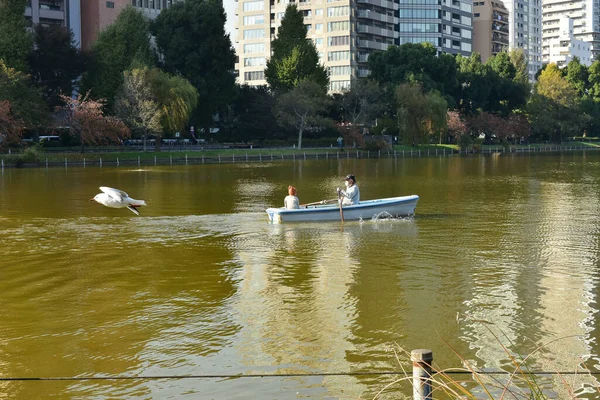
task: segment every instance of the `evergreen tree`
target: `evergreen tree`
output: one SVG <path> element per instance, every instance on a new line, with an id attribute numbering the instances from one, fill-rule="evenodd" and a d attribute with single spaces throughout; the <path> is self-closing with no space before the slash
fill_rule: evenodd
<path id="1" fill-rule="evenodd" d="M 267 64 L 265 71 L 265 77 L 272 90 L 276 92 L 285 92 L 291 90 L 304 80 L 310 80 L 324 89 L 328 86 L 329 80 L 326 69 L 319 63 L 318 53 L 312 40 L 307 39 L 302 12 L 292 3 L 287 8 L 278 31 L 277 38 L 271 43 L 272 55 Z"/>
<path id="2" fill-rule="evenodd" d="M 198 90 L 200 107 L 197 107 L 194 119 L 196 123 L 204 126 L 206 132 L 211 126 L 214 114 L 224 109 L 235 95 L 235 79 L 233 72 L 235 61 L 235 53 L 229 37 L 225 32 L 226 17 L 222 2 L 217 0 L 187 0 L 182 3 L 178 3 L 160 13 L 152 26 L 159 52 L 163 61 L 163 65 L 167 72 L 185 77 Z"/>
<path id="3" fill-rule="evenodd" d="M 31 82 L 28 75 L 7 66 L 0 59 L 0 102 L 5 101 L 10 102 L 11 112 L 15 118 L 24 122 L 26 128 L 36 128 L 42 126 L 47 122 L 48 116 L 48 110 L 37 88 Z"/>
<path id="4" fill-rule="evenodd" d="M 73 37 L 73 33 L 66 28 L 54 25 L 46 27 L 39 24 L 35 26 L 34 35 L 35 48 L 29 56 L 29 63 L 32 79 L 40 88 L 47 104 L 53 109 L 63 103 L 59 96 L 61 94 L 71 95 L 74 89 L 74 82 L 80 77 L 84 70 L 85 64 L 83 53 L 77 49 Z"/>
<path id="5" fill-rule="evenodd" d="M 154 57 L 150 45 L 150 37 L 149 22 L 143 14 L 132 7 L 127 7 L 120 13 L 115 22 L 101 32 L 98 39 L 92 48 L 89 72 L 84 76 L 82 93 L 90 92 L 92 98 L 105 98 L 108 107 L 112 108 L 117 93 L 123 82 L 123 72 L 130 69 L 133 63 L 152 66 L 154 62 Z"/>
<path id="6" fill-rule="evenodd" d="M 27 57 L 32 48 L 32 42 L 31 35 L 27 32 L 25 18 L 24 14 L 26 6 L 26 0 L 0 0 L 0 60 L 4 60 L 5 65 L 20 71 L 26 71 L 27 67 Z"/>

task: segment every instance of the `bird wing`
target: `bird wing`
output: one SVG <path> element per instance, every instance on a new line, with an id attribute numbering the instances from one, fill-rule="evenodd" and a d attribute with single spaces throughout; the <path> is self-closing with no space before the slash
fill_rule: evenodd
<path id="1" fill-rule="evenodd" d="M 127 206 L 127 208 L 137 215 L 140 215 L 139 211 L 135 208 L 137 207 L 131 206 Z"/>
<path id="2" fill-rule="evenodd" d="M 123 198 L 128 197 L 127 193 L 118 189 L 116 189 L 108 187 L 100 187 L 99 189 L 111 197 L 119 201 L 123 201 Z"/>

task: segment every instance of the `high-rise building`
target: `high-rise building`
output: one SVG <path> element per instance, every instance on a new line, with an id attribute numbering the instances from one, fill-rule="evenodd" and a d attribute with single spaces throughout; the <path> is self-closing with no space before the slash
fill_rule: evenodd
<path id="1" fill-rule="evenodd" d="M 481 56 L 482 62 L 486 62 L 491 57 L 499 53 L 508 49 L 509 41 L 509 16 L 508 11 L 504 5 L 500 0 L 486 0 L 474 2 L 473 7 L 473 51 L 478 52 Z"/>
<path id="2" fill-rule="evenodd" d="M 547 40 L 548 50 L 544 52 L 544 63 L 554 63 L 561 67 L 565 67 L 576 56 L 582 64 L 588 66 L 592 64 L 592 59 L 591 44 L 582 40 L 575 38 L 574 31 L 574 20 L 568 17 L 562 16 L 559 22 L 559 36 Z"/>
<path id="3" fill-rule="evenodd" d="M 181 0 L 82 0 L 81 14 L 82 16 L 82 47 L 88 50 L 97 39 L 100 32 L 115 21 L 120 12 L 127 6 L 132 6 L 140 10 L 149 18 L 154 18 L 164 9 Z"/>
<path id="4" fill-rule="evenodd" d="M 398 23 L 397 11 L 399 7 L 398 2 L 385 0 L 304 0 L 296 4 L 303 14 L 308 37 L 314 41 L 321 61 L 328 70 L 330 79 L 330 91 L 339 92 L 349 88 L 353 78 L 367 77 L 368 73 L 367 60 L 370 53 L 377 50 L 386 50 L 389 46 L 397 43 L 398 33 L 397 29 Z M 237 18 L 235 27 L 237 31 L 236 48 L 238 59 L 237 67 L 239 83 L 251 85 L 265 85 L 264 69 L 271 52 L 271 42 L 276 36 L 289 0 L 239 0 L 237 6 Z"/>
<path id="5" fill-rule="evenodd" d="M 81 23 L 80 0 L 28 0 L 26 4 L 25 15 L 26 21 L 29 27 L 39 24 L 47 26 L 52 25 L 58 25 L 69 29 L 73 32 L 75 42 L 79 44 L 81 41 Z"/>
<path id="6" fill-rule="evenodd" d="M 509 49 L 523 49 L 527 55 L 529 79 L 533 83 L 536 74 L 541 67 L 542 63 L 542 25 L 541 0 L 504 0 L 504 4 L 509 12 Z"/>
<path id="7" fill-rule="evenodd" d="M 400 33 L 399 44 L 428 42 L 437 48 L 439 53 L 459 54 L 467 56 L 471 54 L 473 41 L 472 0 L 400 0 L 399 19 L 399 29 Z"/>
<path id="8" fill-rule="evenodd" d="M 574 38 L 590 43 L 593 61 L 600 58 L 600 20 L 598 16 L 600 9 L 600 5 L 597 0 L 544 0 L 542 8 L 543 18 L 543 55 L 544 63 L 550 62 L 551 49 L 550 44 L 551 40 L 558 39 L 561 35 L 561 17 L 569 17 L 572 21 Z"/>

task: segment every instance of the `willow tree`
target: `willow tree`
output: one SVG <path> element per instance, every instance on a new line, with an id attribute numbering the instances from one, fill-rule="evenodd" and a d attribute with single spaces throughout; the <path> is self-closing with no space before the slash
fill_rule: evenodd
<path id="1" fill-rule="evenodd" d="M 320 63 L 318 54 L 315 44 L 307 38 L 307 33 L 302 12 L 293 3 L 287 7 L 281 22 L 276 39 L 271 42 L 272 55 L 267 63 L 265 71 L 265 77 L 272 90 L 276 92 L 286 92 L 297 86 L 302 81 L 309 80 L 326 90 L 329 82 L 327 71 Z"/>
<path id="2" fill-rule="evenodd" d="M 420 85 L 416 84 L 402 84 L 396 88 L 397 115 L 401 136 L 404 143 L 414 145 L 428 142 L 431 135 L 438 133 L 446 128 L 446 123 L 448 104 L 438 92 L 423 93 Z"/>

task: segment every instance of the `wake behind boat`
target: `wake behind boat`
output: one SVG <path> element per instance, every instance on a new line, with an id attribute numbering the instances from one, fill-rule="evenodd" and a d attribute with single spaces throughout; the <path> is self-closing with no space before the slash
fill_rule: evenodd
<path id="1" fill-rule="evenodd" d="M 414 214 L 417 203 L 419 199 L 418 195 L 406 196 L 362 201 L 358 204 L 354 205 L 343 205 L 343 212 L 344 220 L 349 220 L 370 219 L 374 216 L 383 212 L 387 212 L 394 217 L 401 217 L 410 216 Z M 308 205 L 303 208 L 296 209 L 276 208 L 268 208 L 266 211 L 268 215 L 270 222 L 275 223 L 289 222 L 322 221 L 340 221 L 340 214 L 339 205 L 337 202 L 332 204 L 322 204 Z"/>

